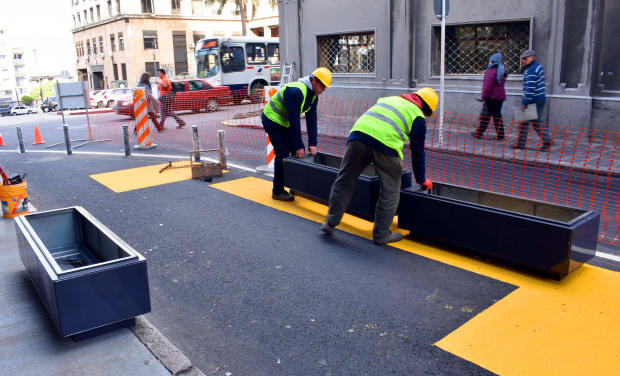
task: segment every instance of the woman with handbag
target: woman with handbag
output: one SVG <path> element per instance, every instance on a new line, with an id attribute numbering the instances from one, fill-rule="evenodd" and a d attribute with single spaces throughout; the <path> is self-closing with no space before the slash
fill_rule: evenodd
<path id="1" fill-rule="evenodd" d="M 506 93 L 504 87 L 507 75 L 504 65 L 501 63 L 502 57 L 502 53 L 497 53 L 490 58 L 490 63 L 484 77 L 481 100 L 483 104 L 483 109 L 480 116 L 481 120 L 477 131 L 469 133 L 471 136 L 480 139 L 485 132 L 492 117 L 493 117 L 497 135 L 495 139 L 501 141 L 505 139 L 504 129 L 502 123 L 502 116 L 501 112 L 503 103 L 506 99 Z"/>
<path id="2" fill-rule="evenodd" d="M 150 81 L 151 76 L 148 72 L 142 73 L 141 79 L 137 86 L 143 90 L 146 98 L 147 106 L 147 110 L 148 116 L 154 125 L 159 133 L 165 129 L 162 124 L 159 123 L 156 118 L 157 104 L 155 100 L 152 95 L 152 91 Z M 137 129 L 134 129 L 134 134 L 137 134 Z"/>

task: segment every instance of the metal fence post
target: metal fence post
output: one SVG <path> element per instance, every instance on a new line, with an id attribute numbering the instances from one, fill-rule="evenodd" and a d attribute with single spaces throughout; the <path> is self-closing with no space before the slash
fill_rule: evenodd
<path id="1" fill-rule="evenodd" d="M 64 124 L 63 127 L 67 155 L 72 155 L 72 149 L 69 131 L 69 128 L 67 124 Z"/>
<path id="2" fill-rule="evenodd" d="M 131 156 L 131 149 L 129 139 L 129 134 L 128 127 L 127 125 L 123 125 L 123 135 L 124 139 L 125 155 L 127 157 Z"/>
<path id="3" fill-rule="evenodd" d="M 198 126 L 196 125 L 192 125 L 193 148 L 195 152 L 196 151 L 201 150 L 199 139 L 198 130 Z M 201 159 L 200 154 L 200 153 L 196 152 L 194 155 L 194 161 L 199 163 Z"/>
<path id="4" fill-rule="evenodd" d="M 16 126 L 17 135 L 19 144 L 19 147 L 20 153 L 25 153 L 26 151 L 24 145 L 21 126 Z"/>
<path id="5" fill-rule="evenodd" d="M 225 142 L 225 131 L 223 130 L 218 130 L 218 142 L 219 156 L 220 162 L 225 170 L 226 168 L 227 170 L 227 159 L 226 161 L 227 150 Z"/>

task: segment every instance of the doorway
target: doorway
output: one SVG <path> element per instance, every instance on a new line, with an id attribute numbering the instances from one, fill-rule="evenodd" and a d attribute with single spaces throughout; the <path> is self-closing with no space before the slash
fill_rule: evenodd
<path id="1" fill-rule="evenodd" d="M 93 77 L 93 89 L 103 89 L 105 88 L 104 77 L 103 73 L 99 72 L 94 72 L 92 73 Z"/>
<path id="2" fill-rule="evenodd" d="M 187 44 L 185 31 L 173 31 L 173 45 L 174 53 L 175 75 L 189 74 L 188 73 Z"/>

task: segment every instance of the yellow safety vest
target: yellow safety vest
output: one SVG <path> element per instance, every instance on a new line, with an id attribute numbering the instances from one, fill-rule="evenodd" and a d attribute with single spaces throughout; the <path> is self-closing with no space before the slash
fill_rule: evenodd
<path id="1" fill-rule="evenodd" d="M 402 150 L 406 141 L 409 140 L 409 136 L 413 122 L 418 117 L 424 118 L 424 114 L 418 106 L 407 100 L 399 96 L 393 96 L 379 99 L 377 104 L 372 107 L 357 120 L 350 132 L 356 131 L 364 133 L 374 138 L 389 147 L 397 151 L 401 159 L 403 158 Z"/>
<path id="2" fill-rule="evenodd" d="M 267 118 L 287 128 L 290 126 L 288 115 L 285 107 L 283 95 L 286 89 L 290 87 L 300 89 L 303 94 L 303 100 L 301 106 L 301 113 L 307 112 L 311 106 L 306 110 L 304 112 L 304 106 L 307 95 L 308 88 L 306 84 L 300 81 L 299 81 L 283 86 L 271 99 L 269 103 L 265 106 L 264 111 Z M 314 96 L 312 103 L 316 100 L 317 96 Z"/>

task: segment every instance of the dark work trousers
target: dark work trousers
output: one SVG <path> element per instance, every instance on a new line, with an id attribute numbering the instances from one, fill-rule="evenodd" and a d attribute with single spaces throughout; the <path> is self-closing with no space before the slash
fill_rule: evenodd
<path id="1" fill-rule="evenodd" d="M 505 138 L 505 134 L 504 129 L 502 122 L 502 114 L 501 112 L 504 101 L 491 99 L 486 101 L 487 109 L 490 113 L 493 118 L 497 136 L 497 138 L 501 139 Z M 481 117 L 480 123 L 476 133 L 476 137 L 482 137 L 482 136 L 486 130 L 491 119 L 490 117 Z"/>
<path id="2" fill-rule="evenodd" d="M 517 146 L 525 148 L 527 144 L 527 140 L 530 124 L 534 128 L 543 142 L 543 145 L 547 146 L 551 146 L 553 142 L 549 134 L 547 124 L 543 124 L 542 118 L 546 102 L 547 101 L 543 101 L 543 102 L 535 104 L 537 108 L 538 119 L 533 122 L 521 122 L 520 124 L 518 140 L 516 144 Z"/>
<path id="3" fill-rule="evenodd" d="M 378 151 L 357 140 L 350 140 L 346 146 L 341 167 L 331 191 L 329 202 L 329 212 L 326 220 L 331 226 L 336 226 L 340 223 L 352 197 L 357 180 L 361 173 L 369 164 L 373 163 L 377 172 L 381 185 L 380 196 L 375 211 L 375 221 L 373 229 L 373 240 L 384 240 L 389 238 L 390 230 L 399 202 L 403 162 L 401 158 L 388 155 Z"/>
<path id="4" fill-rule="evenodd" d="M 263 126 L 269 137 L 271 143 L 274 149 L 275 156 L 274 163 L 273 194 L 278 194 L 284 191 L 284 182 L 283 159 L 291 155 L 295 155 L 294 145 L 289 128 L 284 127 L 276 123 L 263 121 Z"/>
<path id="5" fill-rule="evenodd" d="M 179 127 L 185 126 L 185 122 L 177 115 L 176 115 L 172 109 L 174 100 L 175 93 L 169 92 L 168 93 L 160 97 L 161 109 L 161 119 L 160 124 L 162 128 L 164 127 L 166 118 L 170 116 L 174 118 L 177 122 Z"/>

